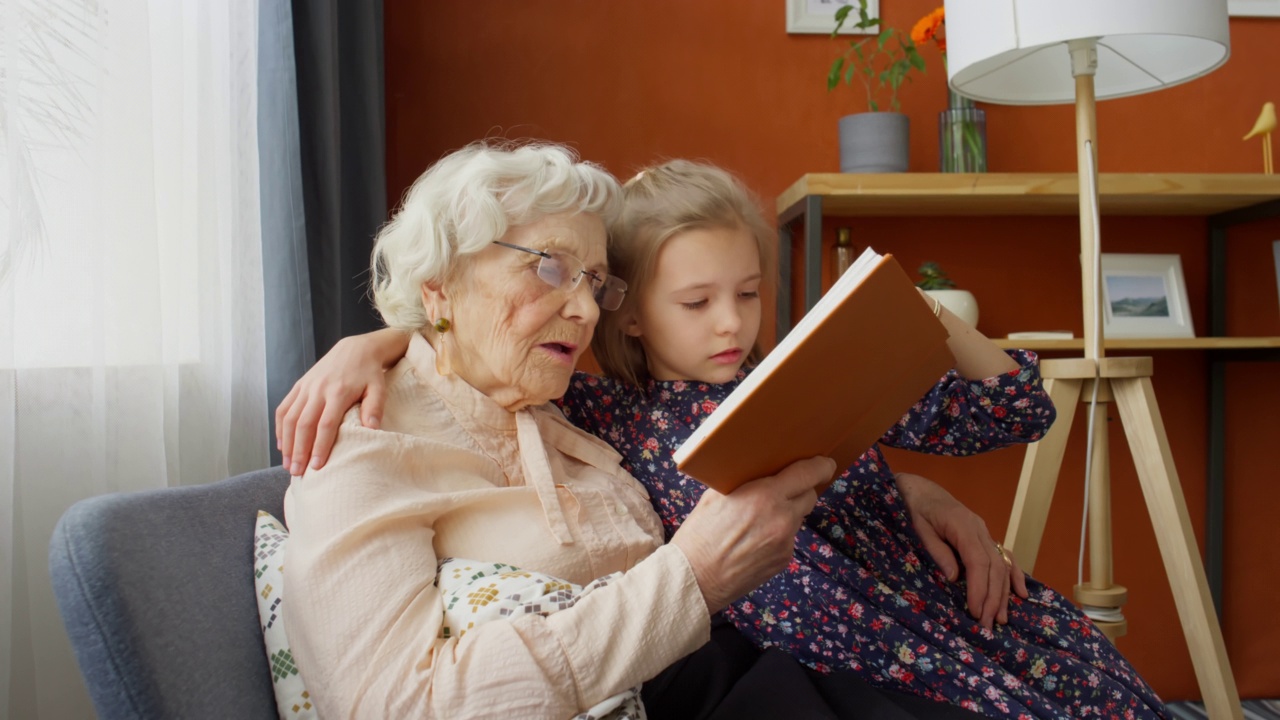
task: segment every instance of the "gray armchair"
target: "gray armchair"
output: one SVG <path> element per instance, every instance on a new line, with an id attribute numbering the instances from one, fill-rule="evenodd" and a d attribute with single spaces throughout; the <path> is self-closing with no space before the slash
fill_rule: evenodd
<path id="1" fill-rule="evenodd" d="M 67 510 L 55 528 L 50 548 L 50 571 L 56 599 L 96 710 L 101 718 L 278 718 L 256 605 L 252 559 L 255 516 L 259 508 L 283 519 L 282 498 L 290 480 L 287 472 L 277 466 L 205 485 L 99 496 L 80 501 Z"/>

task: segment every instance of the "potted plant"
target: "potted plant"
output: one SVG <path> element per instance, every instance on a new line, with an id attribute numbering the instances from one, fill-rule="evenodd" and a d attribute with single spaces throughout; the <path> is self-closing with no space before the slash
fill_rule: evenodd
<path id="1" fill-rule="evenodd" d="M 851 85 L 856 77 L 865 90 L 867 112 L 847 115 L 839 119 L 840 157 L 840 172 L 906 172 L 908 165 L 909 118 L 901 112 L 897 94 L 900 87 L 910 80 L 911 70 L 924 71 L 925 63 L 910 36 L 892 28 L 882 27 L 880 19 L 869 17 L 866 0 L 858 0 L 857 4 L 844 5 L 835 14 L 836 24 L 832 37 L 848 22 L 863 30 L 881 29 L 877 34 L 848 42 L 848 47 L 832 62 L 827 75 L 828 91 L 834 90 L 841 82 Z M 850 18 L 856 10 L 856 22 Z"/>
<path id="2" fill-rule="evenodd" d="M 925 262 L 916 270 L 921 279 L 915 284 L 938 301 L 951 312 L 975 328 L 979 317 L 979 309 L 975 298 L 970 291 L 957 289 L 956 284 L 936 262 Z"/>

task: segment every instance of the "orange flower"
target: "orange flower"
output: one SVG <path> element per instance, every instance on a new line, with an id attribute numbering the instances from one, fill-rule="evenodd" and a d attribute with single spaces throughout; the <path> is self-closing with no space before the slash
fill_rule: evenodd
<path id="1" fill-rule="evenodd" d="M 945 22 L 945 7 L 938 7 L 920 19 L 914 26 L 911 32 L 912 41 L 917 45 L 921 45 L 931 40 L 935 42 L 942 52 L 946 53 L 946 44 L 944 28 Z"/>

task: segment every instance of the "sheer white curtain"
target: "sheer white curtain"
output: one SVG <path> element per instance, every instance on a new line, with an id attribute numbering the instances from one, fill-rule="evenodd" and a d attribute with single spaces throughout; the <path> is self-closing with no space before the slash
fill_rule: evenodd
<path id="1" fill-rule="evenodd" d="M 19 719 L 92 716 L 55 604 L 47 575 L 47 546 L 55 521 L 72 502 L 95 494 L 207 482 L 268 464 L 257 136 L 257 4 L 250 0 L 0 0 L 0 355 L 0 714 Z"/>

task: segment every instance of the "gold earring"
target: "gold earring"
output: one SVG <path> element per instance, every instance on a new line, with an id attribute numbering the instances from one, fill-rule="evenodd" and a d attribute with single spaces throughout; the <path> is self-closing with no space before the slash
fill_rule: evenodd
<path id="1" fill-rule="evenodd" d="M 432 327 L 439 336 L 436 344 L 436 364 L 437 372 L 442 376 L 447 376 L 451 374 L 452 368 L 449 355 L 448 342 L 446 342 L 445 336 L 451 328 L 452 324 L 450 320 L 442 317 L 433 323 Z"/>

